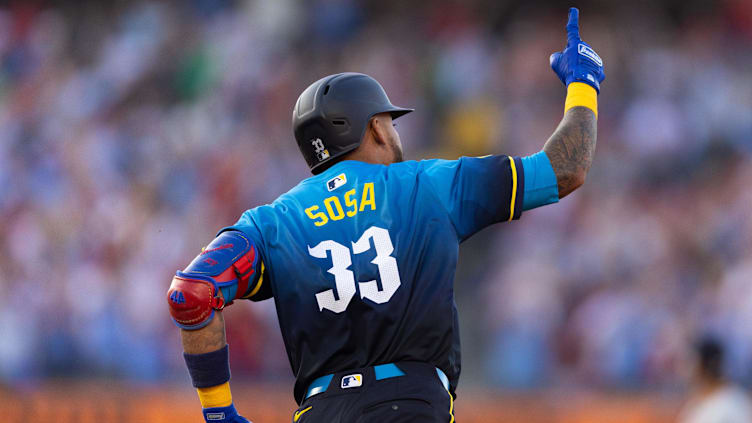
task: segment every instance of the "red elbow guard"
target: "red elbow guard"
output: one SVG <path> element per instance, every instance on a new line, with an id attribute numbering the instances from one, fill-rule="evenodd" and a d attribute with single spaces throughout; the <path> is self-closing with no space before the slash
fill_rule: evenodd
<path id="1" fill-rule="evenodd" d="M 216 286 L 210 277 L 204 277 L 197 275 L 192 275 L 188 277 L 180 272 L 173 279 L 167 294 L 167 298 L 171 315 L 175 323 L 182 329 L 191 330 L 199 329 L 207 325 L 214 316 L 214 310 L 221 310 L 225 304 L 224 300 L 218 295 Z"/>
<path id="2" fill-rule="evenodd" d="M 178 271 L 172 281 L 167 297 L 171 315 L 176 324 L 183 329 L 192 330 L 200 329 L 209 323 L 214 315 L 214 310 L 220 310 L 237 298 L 244 298 L 250 290 L 252 281 L 258 280 L 261 272 L 258 268 L 261 261 L 250 238 L 238 231 L 225 231 L 215 238 L 189 265 L 184 271 Z"/>

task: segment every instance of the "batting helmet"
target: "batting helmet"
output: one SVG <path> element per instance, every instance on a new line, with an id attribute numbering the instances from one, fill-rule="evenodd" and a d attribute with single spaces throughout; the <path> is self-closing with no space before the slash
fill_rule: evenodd
<path id="1" fill-rule="evenodd" d="M 392 105 L 380 83 L 368 75 L 357 73 L 340 73 L 325 77 L 315 82 L 305 89 L 299 97 L 293 111 L 292 122 L 296 141 L 313 174 L 321 173 L 326 164 L 358 147 L 371 117 L 379 113 L 390 112 L 394 119 L 414 110 Z"/>

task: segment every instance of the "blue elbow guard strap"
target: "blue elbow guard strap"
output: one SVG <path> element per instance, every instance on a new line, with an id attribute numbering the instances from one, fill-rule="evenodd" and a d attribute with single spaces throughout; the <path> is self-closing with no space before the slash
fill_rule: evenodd
<path id="1" fill-rule="evenodd" d="M 190 354 L 184 353 L 184 358 L 194 387 L 199 388 L 205 388 L 220 385 L 230 380 L 229 353 L 229 346 L 226 345 L 222 348 L 212 352 L 201 354 Z"/>
<path id="2" fill-rule="evenodd" d="M 204 327 L 212 320 L 215 310 L 219 310 L 232 303 L 234 299 L 247 295 L 252 282 L 257 279 L 259 265 L 261 261 L 251 240 L 240 231 L 226 231 L 217 236 L 190 264 L 185 270 L 177 272 L 167 293 L 167 298 L 173 320 L 180 327 L 187 330 L 195 330 Z"/>

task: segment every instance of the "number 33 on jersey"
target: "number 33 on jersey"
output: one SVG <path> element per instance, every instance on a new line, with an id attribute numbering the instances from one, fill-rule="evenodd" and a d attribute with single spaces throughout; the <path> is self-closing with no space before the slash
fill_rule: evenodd
<path id="1" fill-rule="evenodd" d="M 370 249 L 371 245 L 370 240 L 372 239 L 377 256 L 370 262 L 378 266 L 378 271 L 383 289 L 378 288 L 377 281 L 358 282 L 361 298 L 370 300 L 378 304 L 386 303 L 401 285 L 396 259 L 390 255 L 394 250 L 389 232 L 385 229 L 375 226 L 370 226 L 358 240 L 352 243 L 352 254 L 360 254 Z M 352 263 L 351 252 L 349 248 L 333 240 L 320 241 L 314 248 L 308 247 L 309 254 L 314 257 L 324 259 L 331 255 L 332 266 L 327 272 L 334 275 L 336 287 L 339 299 L 335 298 L 333 289 L 320 292 L 315 295 L 320 311 L 326 309 L 338 314 L 345 311 L 356 292 L 356 285 L 353 272 L 349 268 Z"/>

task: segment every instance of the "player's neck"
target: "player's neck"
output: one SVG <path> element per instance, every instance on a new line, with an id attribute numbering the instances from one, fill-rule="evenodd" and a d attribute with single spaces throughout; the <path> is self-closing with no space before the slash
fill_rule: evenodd
<path id="1" fill-rule="evenodd" d="M 358 148 L 342 157 L 342 161 L 349 160 L 359 161 L 372 164 L 379 164 L 388 165 L 393 162 L 393 154 L 386 152 L 382 147 L 381 149 L 375 148 L 372 145 L 364 143 Z"/>

